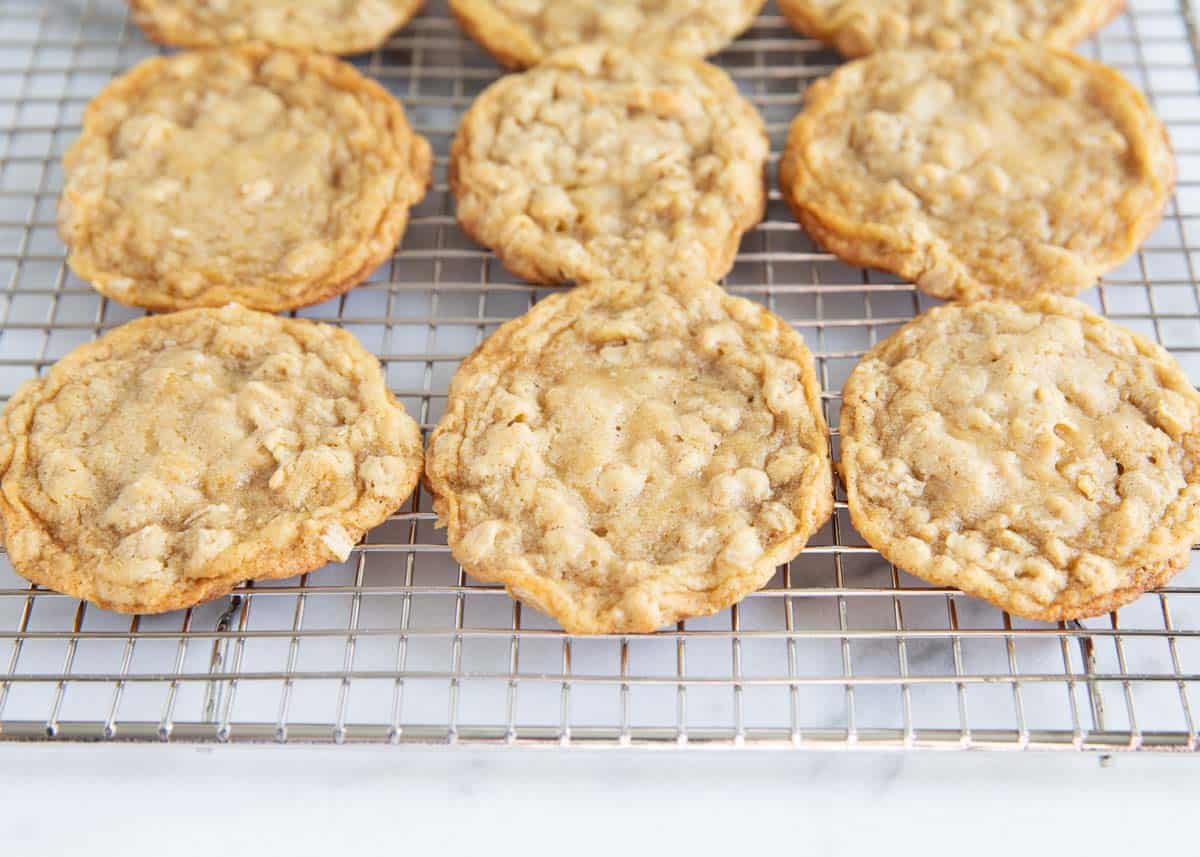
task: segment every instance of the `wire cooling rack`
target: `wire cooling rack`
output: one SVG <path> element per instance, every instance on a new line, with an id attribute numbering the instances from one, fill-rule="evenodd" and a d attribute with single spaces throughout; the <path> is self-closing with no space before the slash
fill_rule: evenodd
<path id="1" fill-rule="evenodd" d="M 832 522 L 764 589 L 728 611 L 649 636 L 569 637 L 544 616 L 465 576 L 449 555 L 422 491 L 341 564 L 285 581 L 246 585 L 230 596 L 185 612 L 130 618 L 28 585 L 0 559 L 0 739 L 348 742 L 594 746 L 726 746 L 1197 751 L 1200 743 L 1200 561 L 1166 587 L 1107 617 L 1056 625 L 1020 621 L 956 592 L 932 587 L 891 567 L 852 530 L 841 495 Z M 103 299 L 68 272 L 53 224 L 62 153 L 77 133 L 84 104 L 112 77 L 157 50 L 143 39 L 117 0 L 0 0 L 0 395 L 5 396 L 72 348 L 138 313 Z M 439 0 L 379 51 L 355 61 L 402 99 L 414 123 L 437 149 L 435 182 L 392 260 L 352 293 L 300 314 L 344 325 L 381 357 L 391 386 L 427 431 L 442 413 L 448 381 L 461 358 L 500 323 L 525 311 L 545 290 L 522 284 L 457 229 L 445 178 L 447 148 L 461 110 L 499 73 L 493 62 L 461 35 Z M 1164 344 L 1200 381 L 1200 94 L 1196 29 L 1180 0 L 1133 0 L 1128 10 L 1080 50 L 1117 68 L 1146 91 L 1172 133 L 1180 169 L 1179 188 L 1163 220 L 1140 253 L 1083 297 L 1110 317 Z M 841 384 L 863 351 L 930 303 L 907 283 L 840 264 L 812 246 L 780 201 L 772 174 L 768 217 L 745 239 L 727 287 L 764 303 L 796 325 L 818 357 L 828 419 L 836 428 Z M 764 115 L 777 151 L 808 82 L 829 72 L 838 58 L 794 34 L 770 5 L 752 30 L 718 58 Z"/>

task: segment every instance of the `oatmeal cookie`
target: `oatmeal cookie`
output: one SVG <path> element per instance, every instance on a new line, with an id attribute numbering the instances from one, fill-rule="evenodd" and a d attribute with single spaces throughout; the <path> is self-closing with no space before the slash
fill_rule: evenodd
<path id="1" fill-rule="evenodd" d="M 390 34 L 405 25 L 421 8 L 422 0 L 127 0 L 136 22 L 149 38 L 161 44 L 192 48 L 221 46 L 257 40 L 277 47 L 340 54 L 364 52 L 381 46 Z"/>
<path id="2" fill-rule="evenodd" d="M 347 557 L 355 541 L 395 510 L 414 489 L 422 463 L 420 430 L 386 388 L 379 364 L 350 334 L 332 326 L 273 316 L 232 305 L 219 309 L 198 309 L 134 320 L 71 352 L 44 375 L 20 387 L 0 416 L 0 511 L 9 558 L 18 573 L 36 583 L 121 612 L 153 613 L 186 607 L 222 595 L 244 580 L 292 576 Z"/>
<path id="3" fill-rule="evenodd" d="M 1062 297 L 1042 296 L 1028 303 L 988 302 L 942 306 L 925 313 L 870 350 L 846 382 L 840 425 L 842 466 L 852 523 L 870 544 L 896 565 L 933 583 L 957 588 L 1022 617 L 1052 621 L 1092 616 L 1114 610 L 1170 579 L 1184 564 L 1200 533 L 1200 397 L 1168 352 Z"/>
<path id="4" fill-rule="evenodd" d="M 959 50 L 975 48 L 991 42 L 1023 40 L 1065 50 L 1106 24 L 1125 7 L 1124 0 L 922 0 L 779 0 L 780 10 L 795 29 L 832 47 L 851 59 L 882 50 L 916 48 Z"/>
<path id="5" fill-rule="evenodd" d="M 832 512 L 832 477 L 826 425 L 811 355 L 798 334 L 762 307 L 703 282 L 646 285 L 614 281 L 594 283 L 544 299 L 527 314 L 502 326 L 462 365 L 452 381 L 446 411 L 430 439 L 425 472 L 454 557 L 477 579 L 502 582 L 513 596 L 552 615 L 571 633 L 649 632 L 684 618 L 715 613 L 769 582 L 779 564 L 791 560 Z"/>
<path id="6" fill-rule="evenodd" d="M 507 269 L 537 284 L 609 279 L 720 279 L 731 267 L 742 234 L 762 219 L 765 203 L 763 170 L 769 147 L 762 120 L 722 71 L 703 62 L 633 55 L 619 48 L 588 46 L 561 52 L 527 73 L 507 76 L 483 91 L 462 119 L 451 149 L 449 175 L 461 227 L 478 242 L 494 250 Z"/>
<path id="7" fill-rule="evenodd" d="M 410 129 L 401 106 L 381 87 L 336 58 L 248 45 L 147 60 L 108 86 L 87 106 L 81 136 L 66 154 L 58 220 L 72 270 L 104 294 L 121 302 L 158 310 L 239 303 L 259 310 L 282 311 L 318 302 L 351 289 L 391 255 L 404 230 L 410 206 L 423 196 L 432 172 L 429 144 Z"/>
<path id="8" fill-rule="evenodd" d="M 1137 90 L 1114 70 L 1071 54 L 1026 45 L 990 48 L 972 53 L 888 52 L 850 63 L 811 87 L 805 108 L 792 125 L 780 168 L 782 192 L 803 226 L 817 242 L 850 263 L 893 271 L 937 297 L 972 300 L 987 297 L 1025 298 L 1040 292 L 1076 294 L 1126 258 L 1156 225 L 1174 182 L 1174 163 L 1164 128 Z"/>
<path id="9" fill-rule="evenodd" d="M 450 8 L 466 32 L 506 67 L 519 69 L 535 65 L 556 51 L 590 42 L 633 47 L 643 53 L 671 54 L 695 60 L 716 53 L 750 26 L 766 0 L 450 0 Z"/>

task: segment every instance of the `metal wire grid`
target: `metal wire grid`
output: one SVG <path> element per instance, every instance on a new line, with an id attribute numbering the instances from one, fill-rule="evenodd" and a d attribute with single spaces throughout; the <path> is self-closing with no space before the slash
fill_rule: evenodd
<path id="1" fill-rule="evenodd" d="M 246 585 L 227 598 L 180 613 L 130 619 L 24 583 L 3 559 L 0 579 L 0 739 L 372 742 L 589 746 L 732 746 L 1196 751 L 1200 746 L 1200 561 L 1171 584 L 1103 620 L 1054 626 L 1018 620 L 956 592 L 928 586 L 887 564 L 853 531 L 840 493 L 832 522 L 766 588 L 728 611 L 651 636 L 574 638 L 495 588 L 473 582 L 451 561 L 422 491 L 342 563 L 292 580 Z M 117 0 L 0 0 L 0 395 L 5 396 L 73 347 L 138 314 L 101 298 L 67 271 L 53 227 L 62 151 L 77 132 L 82 108 L 106 81 L 156 49 L 142 39 Z M 456 363 L 501 322 L 526 310 L 545 290 L 520 283 L 457 230 L 445 178 L 446 153 L 460 111 L 499 73 L 492 62 L 460 35 L 441 2 L 432 2 L 423 15 L 359 65 L 398 95 L 437 153 L 435 183 L 392 261 L 350 294 L 300 314 L 345 325 L 382 358 L 392 388 L 427 430 L 437 421 Z M 1128 10 L 1081 51 L 1116 67 L 1146 91 L 1171 130 L 1181 172 L 1177 193 L 1161 225 L 1138 255 L 1085 296 L 1097 309 L 1169 347 L 1196 381 L 1200 377 L 1200 71 L 1195 30 L 1183 0 L 1133 0 Z M 865 349 L 930 303 L 905 282 L 838 263 L 808 242 L 772 189 L 768 217 L 746 240 L 726 287 L 767 304 L 798 327 L 817 355 L 828 419 L 836 428 L 841 384 Z M 808 82 L 829 72 L 838 59 L 791 32 L 771 6 L 751 31 L 718 58 L 766 117 L 776 152 Z"/>

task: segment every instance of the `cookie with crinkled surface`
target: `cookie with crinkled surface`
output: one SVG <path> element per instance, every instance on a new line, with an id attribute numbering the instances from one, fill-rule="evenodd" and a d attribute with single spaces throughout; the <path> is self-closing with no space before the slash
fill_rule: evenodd
<path id="1" fill-rule="evenodd" d="M 104 294 L 124 303 L 160 310 L 238 303 L 261 310 L 281 311 L 319 302 L 354 287 L 391 255 L 407 223 L 409 207 L 422 198 L 431 177 L 430 145 L 410 128 L 400 105 L 380 86 L 333 57 L 249 45 L 149 59 L 109 85 L 87 106 L 81 135 L 66 154 L 58 220 L 72 270 Z"/>
<path id="2" fill-rule="evenodd" d="M 1126 5 L 1124 0 L 924 0 L 779 0 L 780 9 L 795 29 L 834 47 L 846 57 L 858 57 L 881 50 L 919 48 L 960 51 L 999 41 L 1023 40 L 1065 50 L 1107 23 Z"/>
<path id="3" fill-rule="evenodd" d="M 385 386 L 379 363 L 352 335 L 332 326 L 274 316 L 231 305 L 221 309 L 198 309 L 134 320 L 71 352 L 41 377 L 25 384 L 9 401 L 0 420 L 0 506 L 8 555 L 17 572 L 35 583 L 123 612 L 151 613 L 187 607 L 224 594 L 244 580 L 289 577 L 347 557 L 356 540 L 400 506 L 414 489 L 422 463 L 421 432 Z"/>
<path id="4" fill-rule="evenodd" d="M 818 243 L 850 263 L 893 271 L 934 296 L 956 299 L 1026 298 L 1043 291 L 1071 295 L 1089 286 L 1132 253 L 1157 223 L 1174 183 L 1174 163 L 1163 127 L 1141 94 L 1114 70 L 1072 54 L 1027 45 L 991 48 L 973 53 L 887 52 L 850 63 L 810 88 L 805 107 L 791 128 L 779 170 L 783 194 L 803 226 Z"/>
<path id="5" fill-rule="evenodd" d="M 556 51 L 588 43 L 600 43 L 633 47 L 643 53 L 672 54 L 697 60 L 719 51 L 750 26 L 766 0 L 586 0 L 450 0 L 450 8 L 468 34 L 504 65 L 512 69 L 534 66 Z"/>
<path id="6" fill-rule="evenodd" d="M 368 51 L 382 45 L 390 34 L 405 25 L 421 8 L 422 0 L 128 0 L 134 19 L 149 38 L 162 44 L 189 48 L 213 47 L 257 41 L 279 47 L 339 54 Z"/>
<path id="7" fill-rule="evenodd" d="M 1168 580 L 1186 564 L 1191 546 L 1200 538 L 1200 397 L 1168 352 L 1096 315 L 1076 301 L 1044 295 L 1030 303 L 986 302 L 938 307 L 917 318 L 869 351 L 845 385 L 840 426 L 842 465 L 852 523 L 869 543 L 896 565 L 935 584 L 955 587 L 1023 617 L 1053 621 L 1093 616 L 1116 609 Z"/>
<path id="8" fill-rule="evenodd" d="M 779 564 L 792 560 L 832 510 L 832 472 L 820 393 L 811 355 L 798 334 L 766 309 L 703 282 L 660 285 L 600 282 L 550 296 L 522 317 L 506 323 L 463 363 L 451 383 L 446 411 L 429 441 L 425 473 L 454 557 L 476 578 L 503 583 L 513 596 L 548 613 L 572 633 L 649 632 L 681 619 L 715 613 L 769 582 Z"/>
<path id="9" fill-rule="evenodd" d="M 762 219 L 765 203 L 763 170 L 769 147 L 762 120 L 723 71 L 702 62 L 634 55 L 622 49 L 593 45 L 561 52 L 530 71 L 505 77 L 482 92 L 463 118 L 451 149 L 449 175 L 460 225 L 472 238 L 495 251 L 506 268 L 532 282 L 557 283 L 609 279 L 720 279 L 731 267 L 742 234 Z"/>

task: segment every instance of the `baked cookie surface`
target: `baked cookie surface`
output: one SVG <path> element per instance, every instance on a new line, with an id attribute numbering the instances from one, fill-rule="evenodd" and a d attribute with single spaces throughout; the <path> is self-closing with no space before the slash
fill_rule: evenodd
<path id="1" fill-rule="evenodd" d="M 869 543 L 896 565 L 935 584 L 953 586 L 1020 616 L 1053 621 L 1097 615 L 1117 608 L 1170 579 L 1184 564 L 1200 533 L 1200 397 L 1168 352 L 1066 299 L 1046 295 L 1025 304 L 994 302 L 941 306 L 927 312 L 872 349 L 851 374 L 844 391 L 840 426 L 842 465 L 852 523 Z"/>
<path id="2" fill-rule="evenodd" d="M 243 580 L 292 576 L 347 557 L 356 540 L 400 506 L 414 488 L 423 462 L 419 429 L 385 387 L 379 363 L 350 334 L 334 327 L 230 307 L 198 309 L 134 320 L 71 352 L 41 377 L 23 385 L 6 406 L 0 426 L 0 508 L 9 558 L 17 572 L 35 583 L 123 612 L 159 612 L 186 607 L 224 594 Z"/>
<path id="3" fill-rule="evenodd" d="M 66 154 L 58 220 L 72 270 L 102 293 L 121 302 L 158 310 L 238 303 L 261 310 L 280 311 L 315 303 L 351 289 L 391 255 L 406 226 L 409 207 L 422 197 L 431 177 L 431 149 L 408 125 L 402 108 L 384 89 L 336 58 L 249 45 L 146 60 L 104 89 L 86 108 L 82 133 Z"/>
<path id="4" fill-rule="evenodd" d="M 487 88 L 464 115 L 451 148 L 449 175 L 460 225 L 472 238 L 495 251 L 506 268 L 529 281 L 552 284 L 607 279 L 719 279 L 731 268 L 741 235 L 762 218 L 766 199 L 763 171 L 769 148 L 762 120 L 723 71 L 702 62 L 634 55 L 617 48 L 587 46 L 561 52 L 530 71 L 508 76 Z"/>
<path id="5" fill-rule="evenodd" d="M 714 613 L 768 583 L 778 565 L 793 558 L 832 512 L 832 476 L 826 428 L 811 356 L 798 334 L 765 309 L 704 282 L 655 286 L 603 281 L 549 296 L 521 318 L 505 324 L 465 361 L 452 381 L 446 412 L 431 436 L 426 455 L 426 475 L 454 557 L 476 578 L 503 583 L 513 596 L 547 612 L 572 633 L 649 632 L 683 618 Z"/>
<path id="6" fill-rule="evenodd" d="M 214 0 L 128 0 L 134 19 L 149 38 L 162 44 L 189 48 L 214 47 L 257 41 L 278 47 L 338 54 L 368 51 L 383 44 L 390 34 L 408 22 L 421 8 L 423 0 Z"/>
<path id="7" fill-rule="evenodd" d="M 917 48 L 956 50 L 976 48 L 995 41 L 1023 40 L 1065 50 L 1107 23 L 1125 6 L 1125 0 L 938 0 L 779 0 L 780 9 L 794 28 L 837 49 L 841 54 L 852 58 L 883 50 Z"/>
<path id="8" fill-rule="evenodd" d="M 1140 93 L 1114 70 L 1074 55 L 1026 45 L 968 53 L 888 52 L 850 63 L 810 88 L 804 109 L 792 124 L 780 167 L 781 190 L 800 222 L 817 242 L 851 264 L 880 268 L 914 281 L 922 290 L 943 298 L 1030 297 L 1040 291 L 1072 295 L 1095 283 L 1100 275 L 1123 261 L 1154 228 L 1174 184 L 1174 163 L 1163 127 Z"/>
<path id="9" fill-rule="evenodd" d="M 508 68 L 523 68 L 535 65 L 556 51 L 586 43 L 601 43 L 634 47 L 641 53 L 671 54 L 696 60 L 719 51 L 750 26 L 766 0 L 450 0 L 450 8 L 468 34 Z"/>

